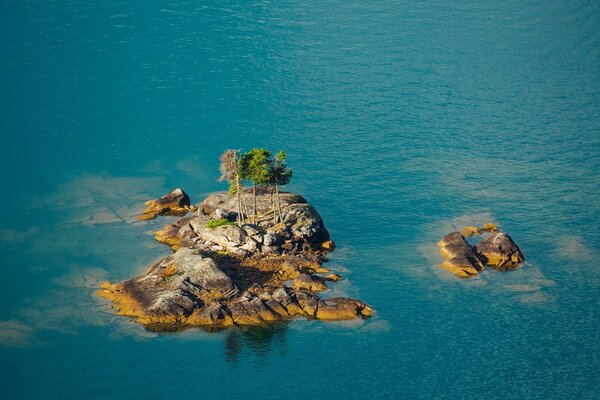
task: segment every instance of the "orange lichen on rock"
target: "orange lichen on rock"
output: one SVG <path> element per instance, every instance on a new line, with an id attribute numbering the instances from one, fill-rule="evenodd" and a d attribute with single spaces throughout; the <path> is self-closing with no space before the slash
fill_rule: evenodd
<path id="1" fill-rule="evenodd" d="M 463 236 L 468 237 L 481 234 L 481 229 L 475 226 L 464 226 L 461 232 Z"/>
<path id="2" fill-rule="evenodd" d="M 482 229 L 483 231 L 492 232 L 498 232 L 498 228 L 497 228 L 496 224 L 492 223 L 487 223 L 483 225 Z"/>
<path id="3" fill-rule="evenodd" d="M 189 196 L 181 189 L 177 188 L 172 191 L 171 192 L 156 199 L 149 200 L 145 202 L 146 209 L 136 218 L 139 220 L 147 220 L 154 219 L 156 216 L 165 214 L 178 216 L 182 216 L 191 211 L 195 211 L 197 208 L 190 204 Z"/>
<path id="4" fill-rule="evenodd" d="M 369 306 L 359 301 L 342 298 L 334 298 L 332 299 L 324 300 L 319 306 L 316 312 L 316 318 L 322 320 L 347 320 L 356 318 L 356 314 L 364 317 L 368 317 L 372 315 L 373 311 Z"/>
<path id="5" fill-rule="evenodd" d="M 100 290 L 96 291 L 96 294 L 111 301 L 114 305 L 115 311 L 116 314 L 130 317 L 138 318 L 139 322 L 143 324 L 152 322 L 144 317 L 146 317 L 143 306 L 125 290 L 123 290 L 123 285 L 118 283 L 114 284 L 110 282 L 102 282 Z"/>
<path id="6" fill-rule="evenodd" d="M 336 249 L 335 248 L 336 246 L 334 241 L 332 240 L 327 240 L 321 244 L 321 249 L 327 252 L 331 252 Z"/>

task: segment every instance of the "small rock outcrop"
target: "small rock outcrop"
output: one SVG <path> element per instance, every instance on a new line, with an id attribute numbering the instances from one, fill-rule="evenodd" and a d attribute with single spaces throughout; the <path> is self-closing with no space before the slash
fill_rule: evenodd
<path id="1" fill-rule="evenodd" d="M 524 261 L 524 257 L 519 248 L 506 233 L 499 232 L 495 224 L 486 224 L 481 228 L 470 226 L 463 228 L 462 233 L 457 231 L 450 233 L 438 243 L 440 253 L 445 259 L 439 266 L 461 278 L 467 278 L 475 276 L 487 266 L 501 270 L 515 269 Z M 465 238 L 475 235 L 489 235 L 474 246 L 469 245 Z"/>
<path id="2" fill-rule="evenodd" d="M 508 234 L 502 232 L 498 232 L 476 244 L 475 249 L 481 258 L 489 266 L 499 269 L 514 269 L 521 263 L 524 261 L 523 254 Z"/>
<path id="3" fill-rule="evenodd" d="M 459 277 L 466 278 L 476 275 L 480 271 L 484 269 L 484 265 L 478 255 L 466 241 L 463 235 L 459 232 L 452 232 L 442 239 L 438 244 L 440 252 L 446 260 L 439 265 L 443 268 Z"/>
<path id="4" fill-rule="evenodd" d="M 170 192 L 156 199 L 148 200 L 145 204 L 146 208 L 138 218 L 140 220 L 149 220 L 154 218 L 159 215 L 177 215 L 179 216 L 184 215 L 190 211 L 196 210 L 196 206 L 191 206 L 189 196 L 180 188 L 176 188 Z"/>
<path id="5" fill-rule="evenodd" d="M 341 276 L 332 273 L 321 265 L 327 260 L 325 254 L 336 248 L 319 214 L 303 197 L 290 193 L 281 193 L 281 218 L 273 218 L 271 193 L 259 192 L 257 198 L 257 217 L 254 224 L 237 222 L 237 200 L 224 192 L 209 195 L 193 214 L 189 214 L 154 234 L 157 240 L 170 246 L 175 252 L 149 268 L 143 275 L 118 283 L 104 282 L 97 294 L 112 301 L 117 314 L 132 317 L 150 329 L 170 329 L 189 326 L 259 325 L 278 320 L 299 317 L 328 320 L 367 318 L 372 314 L 372 309 L 360 300 L 348 298 L 321 299 L 316 293 L 328 290 L 327 283 L 340 280 Z M 179 189 L 179 195 L 174 192 L 146 204 L 160 215 L 174 209 L 189 210 L 193 207 L 180 196 L 185 193 Z M 245 192 L 247 203 L 251 201 L 250 192 Z M 173 201 L 159 200 L 169 196 Z"/>

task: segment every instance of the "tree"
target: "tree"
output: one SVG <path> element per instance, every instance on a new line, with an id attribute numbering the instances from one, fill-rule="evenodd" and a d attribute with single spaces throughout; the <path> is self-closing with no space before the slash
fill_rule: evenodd
<path id="1" fill-rule="evenodd" d="M 241 197 L 243 194 L 243 189 L 241 184 L 238 166 L 239 150 L 226 149 L 220 157 L 220 169 L 221 175 L 219 179 L 220 182 L 225 181 L 229 181 L 229 192 L 236 195 L 237 199 L 237 207 L 238 211 L 237 220 L 239 226 L 243 220 L 242 201 Z"/>
<path id="2" fill-rule="evenodd" d="M 273 163 L 271 169 L 271 182 L 275 189 L 276 198 L 277 202 L 277 208 L 280 220 L 283 220 L 279 190 L 279 186 L 283 186 L 288 184 L 291 180 L 293 174 L 291 169 L 287 166 L 286 161 L 286 153 L 281 149 L 278 154 L 274 158 Z M 275 205 L 273 202 L 274 210 L 275 214 Z"/>
<path id="3" fill-rule="evenodd" d="M 238 170 L 240 178 L 242 179 L 251 181 L 253 186 L 253 217 L 252 222 L 256 224 L 257 214 L 257 202 L 256 189 L 258 185 L 264 185 L 269 184 L 272 180 L 272 166 L 271 153 L 267 150 L 263 148 L 255 148 L 241 155 L 238 162 Z"/>

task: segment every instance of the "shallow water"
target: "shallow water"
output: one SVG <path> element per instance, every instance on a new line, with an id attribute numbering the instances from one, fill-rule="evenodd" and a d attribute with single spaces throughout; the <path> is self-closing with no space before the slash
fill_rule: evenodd
<path id="1" fill-rule="evenodd" d="M 94 4 L 70 1 L 6 1 L 0 3 L 1 32 L 0 163 L 3 184 L 0 229 L 3 278 L 0 293 L 0 396 L 14 399 L 131 398 L 161 399 L 174 397 L 372 399 L 402 398 L 593 399 L 600 390 L 600 228 L 600 8 L 595 1 L 461 2 L 272 2 L 201 4 L 192 1 Z M 218 155 L 225 149 L 254 147 L 285 148 L 295 175 L 289 189 L 303 194 L 319 211 L 338 246 L 329 266 L 346 278 L 333 286 L 330 295 L 358 296 L 378 312 L 371 320 L 338 323 L 298 320 L 263 328 L 209 332 L 197 330 L 160 334 L 148 332 L 127 319 L 113 316 L 106 303 L 91 295 L 100 281 L 130 278 L 170 251 L 148 235 L 169 220 L 135 222 L 143 201 L 181 185 L 195 201 L 224 186 L 217 183 Z M 439 268 L 436 242 L 452 229 L 494 221 L 511 235 L 526 255 L 522 269 L 504 273 L 488 271 L 471 280 L 458 280 Z"/>

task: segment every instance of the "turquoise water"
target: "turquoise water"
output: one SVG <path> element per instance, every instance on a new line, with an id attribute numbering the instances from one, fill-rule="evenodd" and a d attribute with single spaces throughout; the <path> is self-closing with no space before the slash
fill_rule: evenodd
<path id="1" fill-rule="evenodd" d="M 401 1 L 229 2 L 152 2 L 3 1 L 0 5 L 0 85 L 0 165 L 2 172 L 0 330 L 0 397 L 7 399 L 163 399 L 170 398 L 403 399 L 597 399 L 600 387 L 600 7 L 596 1 L 416 2 Z M 299 320 L 262 328 L 209 333 L 198 330 L 167 334 L 149 333 L 127 319 L 113 316 L 107 304 L 92 294 L 100 281 L 127 279 L 170 252 L 148 234 L 168 221 L 134 222 L 143 201 L 181 185 L 195 201 L 224 186 L 218 183 L 218 155 L 226 148 L 250 148 L 256 146 L 286 150 L 295 174 L 289 189 L 301 193 L 318 208 L 338 246 L 329 267 L 345 277 L 329 294 L 359 297 L 378 311 L 371 320 L 331 323 Z M 522 269 L 505 273 L 488 271 L 471 280 L 458 280 L 439 268 L 436 242 L 453 228 L 495 221 L 521 246 L 527 261 Z"/>

